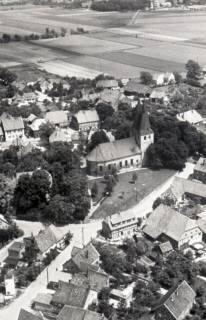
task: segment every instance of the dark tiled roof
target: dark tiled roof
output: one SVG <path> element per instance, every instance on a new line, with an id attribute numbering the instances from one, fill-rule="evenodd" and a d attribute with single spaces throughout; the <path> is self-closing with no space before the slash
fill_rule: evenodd
<path id="1" fill-rule="evenodd" d="M 143 135 L 153 133 L 153 129 L 152 131 L 149 118 L 149 116 L 148 112 L 143 112 L 141 116 L 140 126 L 139 130 L 141 135 L 142 134 Z"/>
<path id="2" fill-rule="evenodd" d="M 158 306 L 157 309 L 163 305 L 166 307 L 169 312 L 173 315 L 174 319 L 179 319 L 181 315 L 186 313 L 189 311 L 188 309 L 190 305 L 194 303 L 195 297 L 196 295 L 194 291 L 185 280 L 184 281 L 170 290 L 168 292 L 160 301 Z"/>
<path id="3" fill-rule="evenodd" d="M 19 315 L 18 320 L 43 320 L 43 318 L 39 316 L 37 316 L 23 309 L 21 309 Z"/>
<path id="4" fill-rule="evenodd" d="M 42 253 L 46 252 L 49 248 L 53 246 L 58 241 L 55 235 L 51 229 L 50 228 L 50 227 L 45 228 L 45 229 L 40 231 L 36 237 L 35 235 L 35 240 L 39 249 Z"/>
<path id="5" fill-rule="evenodd" d="M 136 142 L 133 136 L 132 138 L 128 138 L 119 140 L 112 142 L 101 143 L 88 154 L 87 159 L 88 161 L 99 162 L 104 162 L 111 161 L 117 159 L 121 159 L 139 154 L 141 154 L 141 151 Z"/>
<path id="6" fill-rule="evenodd" d="M 83 264 L 88 264 L 88 265 L 92 264 L 97 260 L 99 259 L 99 254 L 95 248 L 95 247 L 90 243 L 87 245 L 82 249 L 81 249 L 72 257 L 73 261 L 79 268 L 81 270 L 82 263 Z"/>
<path id="7" fill-rule="evenodd" d="M 83 308 L 87 298 L 89 290 L 90 289 L 83 286 L 79 286 L 69 283 L 61 282 L 60 280 L 59 285 L 60 283 L 60 288 L 56 291 L 53 297 L 52 302 L 56 304 L 67 305 Z"/>
<path id="8" fill-rule="evenodd" d="M 57 317 L 57 320 L 103 320 L 103 317 L 99 314 L 95 312 L 74 307 L 68 306 L 64 306 L 62 310 L 60 312 Z"/>
<path id="9" fill-rule="evenodd" d="M 17 251 L 15 252 L 20 252 L 24 247 L 24 243 L 15 241 L 15 243 L 14 241 L 8 249 L 8 250 Z"/>

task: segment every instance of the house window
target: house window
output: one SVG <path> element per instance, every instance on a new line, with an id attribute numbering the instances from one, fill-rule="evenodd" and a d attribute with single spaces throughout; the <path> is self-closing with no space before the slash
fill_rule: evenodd
<path id="1" fill-rule="evenodd" d="M 109 163 L 108 168 L 110 171 L 111 169 L 111 165 Z"/>
<path id="2" fill-rule="evenodd" d="M 122 167 L 122 162 L 120 160 L 119 165 L 121 169 Z"/>
<path id="3" fill-rule="evenodd" d="M 102 172 L 103 168 L 102 166 L 99 166 L 99 171 Z"/>
<path id="4" fill-rule="evenodd" d="M 128 161 L 126 159 L 125 161 L 125 166 L 129 165 L 128 164 Z"/>
<path id="5" fill-rule="evenodd" d="M 146 138 L 148 137 L 144 136 L 144 140 L 148 139 Z"/>
<path id="6" fill-rule="evenodd" d="M 122 236 L 124 234 L 122 230 L 121 233 Z"/>
<path id="7" fill-rule="evenodd" d="M 130 160 L 131 164 L 132 166 L 133 164 L 133 159 Z"/>

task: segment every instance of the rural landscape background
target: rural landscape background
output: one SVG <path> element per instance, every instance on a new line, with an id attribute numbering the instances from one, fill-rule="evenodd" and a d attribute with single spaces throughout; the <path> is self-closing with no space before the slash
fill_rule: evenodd
<path id="1" fill-rule="evenodd" d="M 40 68 L 64 76 L 68 74 L 78 76 L 92 77 L 100 73 L 107 73 L 119 78 L 137 77 L 142 70 L 155 72 L 174 71 L 182 72 L 186 61 L 193 59 L 202 65 L 206 64 L 206 41 L 205 37 L 206 23 L 206 12 L 142 12 L 137 15 L 133 25 L 129 25 L 135 12 L 98 12 L 86 10 L 66 10 L 62 8 L 54 8 L 42 6 L 29 6 L 0 11 L 0 33 L 24 35 L 33 33 L 40 34 L 44 32 L 45 28 L 52 28 L 58 31 L 62 28 L 67 28 L 67 37 L 25 42 L 1 44 L 0 57 L 0 64 L 4 66 L 13 66 L 20 63 L 34 63 Z M 80 27 L 84 29 L 84 34 L 70 34 L 70 30 Z"/>

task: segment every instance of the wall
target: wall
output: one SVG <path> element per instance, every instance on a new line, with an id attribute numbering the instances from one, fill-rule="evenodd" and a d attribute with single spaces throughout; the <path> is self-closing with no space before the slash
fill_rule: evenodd
<path id="1" fill-rule="evenodd" d="M 6 141 L 10 141 L 14 140 L 19 137 L 20 138 L 24 136 L 24 129 L 20 129 L 22 130 L 17 130 L 5 132 L 5 139 Z"/>
<path id="2" fill-rule="evenodd" d="M 117 168 L 115 169 L 119 170 L 122 168 L 134 167 L 135 168 L 141 166 L 142 161 L 142 157 L 141 154 L 140 154 L 129 157 L 116 160 L 118 159 L 116 159 L 112 161 L 109 161 L 105 163 L 99 163 L 87 161 L 87 166 L 89 174 L 96 175 L 96 174 L 100 175 L 104 175 L 106 172 L 110 172 L 112 169 L 113 168 Z"/>

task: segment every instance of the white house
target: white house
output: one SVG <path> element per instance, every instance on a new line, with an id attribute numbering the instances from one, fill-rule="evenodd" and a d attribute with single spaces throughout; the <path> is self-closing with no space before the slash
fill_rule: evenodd
<path id="1" fill-rule="evenodd" d="M 161 86 L 170 84 L 175 83 L 175 77 L 173 73 L 167 72 L 165 73 L 158 73 L 153 75 L 153 79 L 155 83 L 157 86 Z"/>
<path id="2" fill-rule="evenodd" d="M 201 115 L 195 110 L 194 109 L 192 110 L 188 110 L 188 111 L 177 114 L 176 117 L 179 121 L 186 121 L 190 123 L 191 124 L 197 124 L 203 121 L 203 119 Z"/>
<path id="3" fill-rule="evenodd" d="M 22 117 L 13 117 L 7 114 L 2 119 L 1 117 L 1 122 L 5 141 L 12 141 L 18 138 L 23 138 L 24 136 L 24 123 Z"/>
<path id="4" fill-rule="evenodd" d="M 15 297 L 16 295 L 15 281 L 14 274 L 13 270 L 9 270 L 5 276 L 4 282 L 5 286 L 6 296 L 8 296 Z"/>

